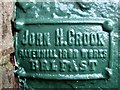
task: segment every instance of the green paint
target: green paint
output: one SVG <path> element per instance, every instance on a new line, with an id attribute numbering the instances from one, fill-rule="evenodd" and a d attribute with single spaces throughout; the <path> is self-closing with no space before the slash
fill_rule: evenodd
<path id="1" fill-rule="evenodd" d="M 113 18 L 111 15 L 115 12 L 117 4 L 109 2 L 110 3 L 101 3 L 75 2 L 44 2 L 34 3 L 22 2 L 16 3 L 15 22 L 16 27 L 15 44 L 15 49 L 16 67 L 17 65 L 16 73 L 19 79 L 19 83 L 21 84 L 21 88 L 31 88 L 29 89 L 36 88 L 76 88 L 113 88 L 111 87 L 117 88 L 118 82 L 118 58 L 117 60 L 118 53 L 116 52 L 118 43 L 114 36 L 115 36 L 117 31 L 116 14 Z M 104 9 L 105 6 L 111 8 L 110 10 Z"/>

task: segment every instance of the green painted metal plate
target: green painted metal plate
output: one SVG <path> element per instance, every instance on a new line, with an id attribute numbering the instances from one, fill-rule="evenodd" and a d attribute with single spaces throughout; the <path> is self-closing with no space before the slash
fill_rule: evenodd
<path id="1" fill-rule="evenodd" d="M 50 82 L 52 81 L 49 80 L 58 80 L 57 83 L 63 81 L 63 83 L 69 81 L 72 83 L 73 81 L 82 82 L 82 80 L 87 84 L 91 87 L 94 87 L 94 85 L 98 87 L 96 84 L 88 84 L 90 82 L 94 82 L 98 81 L 101 86 L 101 87 L 105 87 L 103 83 L 107 81 L 107 87 L 111 87 L 111 83 L 107 80 L 111 80 L 111 82 L 115 83 L 114 86 L 118 85 L 117 84 L 117 80 L 115 82 L 112 76 L 117 74 L 113 73 L 118 71 L 114 69 L 116 63 L 118 61 L 114 54 L 115 47 L 113 46 L 117 46 L 117 42 L 113 43 L 114 37 L 114 31 L 117 31 L 117 27 L 115 26 L 116 24 L 113 19 L 100 17 L 91 17 L 89 16 L 73 18 L 50 18 L 52 17 L 45 15 L 49 18 L 46 18 L 41 15 L 41 17 L 37 16 L 33 16 L 37 18 L 30 18 L 30 15 L 33 15 L 27 12 L 24 6 L 28 6 L 24 4 L 26 3 L 19 3 L 15 5 L 17 5 L 15 22 L 16 26 L 15 45 L 15 54 L 16 64 L 17 68 L 16 73 L 19 77 L 19 82 L 20 82 L 24 83 L 23 87 L 32 87 L 37 88 L 35 87 L 42 87 L 42 84 L 39 86 L 41 81 L 45 81 L 53 83 L 57 81 Z M 60 16 L 65 15 L 61 12 L 59 12 Z M 43 8 L 38 7 L 42 12 Z M 82 87 L 77 84 L 75 85 L 78 87 Z M 39 3 L 38 5 L 43 5 L 43 3 Z M 81 3 L 77 3 L 78 6 L 78 4 L 82 6 Z M 47 84 L 43 84 L 43 86 L 47 86 Z M 57 86 L 51 85 L 51 87 L 53 86 L 55 87 L 59 87 Z M 53 8 L 51 12 L 55 11 L 54 10 Z M 71 5 L 74 5 L 72 1 Z M 88 10 L 88 7 L 84 9 Z M 34 13 L 36 13 L 33 11 L 29 11 Z M 88 85 L 82 86 L 84 87 L 88 87 L 86 86 Z M 116 78 L 117 79 L 117 76 L 113 76 Z M 90 80 L 88 81 L 86 83 L 86 80 Z M 22 11 L 20 10 L 25 9 Z M 29 6 L 32 7 L 32 5 Z M 29 8 L 28 11 L 30 10 Z M 35 84 L 32 83 L 37 83 Z"/>
<path id="2" fill-rule="evenodd" d="M 16 40 L 16 56 L 22 71 L 23 72 L 19 71 L 21 76 L 27 77 L 31 77 L 49 79 L 102 79 L 109 78 L 105 75 L 109 74 L 108 75 L 112 73 L 111 71 L 112 55 L 111 48 L 112 50 L 111 43 L 111 35 L 109 29 L 109 28 L 105 30 L 104 28 L 105 20 L 96 19 L 90 20 L 87 18 L 82 18 L 84 19 L 79 19 L 73 20 L 75 19 L 69 20 L 71 19 L 64 20 L 66 19 L 50 20 L 44 20 L 46 21 L 38 20 L 32 20 L 30 21 L 26 19 L 23 31 L 22 28 L 17 35 Z M 20 24 L 20 21 L 15 22 Z"/>

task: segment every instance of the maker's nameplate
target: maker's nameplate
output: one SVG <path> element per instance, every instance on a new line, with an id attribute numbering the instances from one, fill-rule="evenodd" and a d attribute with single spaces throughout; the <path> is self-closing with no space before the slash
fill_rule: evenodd
<path id="1" fill-rule="evenodd" d="M 111 48 L 111 39 L 110 32 L 105 31 L 103 27 L 103 22 L 92 21 L 90 22 L 85 21 L 83 22 L 79 21 L 75 23 L 74 21 L 69 21 L 69 20 L 66 22 L 52 22 L 46 22 L 39 24 L 40 23 L 32 24 L 28 23 L 23 26 L 23 30 L 21 30 L 17 33 L 16 40 L 16 57 L 17 63 L 19 67 L 17 71 L 20 76 L 27 77 L 41 78 L 48 79 L 96 79 L 107 78 L 110 68 L 111 60 L 110 62 Z"/>

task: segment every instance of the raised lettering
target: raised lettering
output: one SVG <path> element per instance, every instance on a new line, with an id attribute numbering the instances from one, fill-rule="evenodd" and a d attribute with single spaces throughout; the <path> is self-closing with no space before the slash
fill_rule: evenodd
<path id="1" fill-rule="evenodd" d="M 38 71 L 39 69 L 39 62 L 36 60 L 30 60 L 32 70 Z"/>
<path id="2" fill-rule="evenodd" d="M 98 46 L 103 46 L 104 44 L 104 42 L 102 38 L 104 36 L 102 34 L 98 34 L 97 32 L 98 42 Z"/>
<path id="3" fill-rule="evenodd" d="M 62 60 L 61 62 L 60 60 L 60 70 L 61 72 L 65 72 L 68 68 L 68 65 L 70 62 L 66 60 Z"/>
<path id="4" fill-rule="evenodd" d="M 97 38 L 96 34 L 92 34 L 94 33 L 90 34 L 90 38 L 91 46 L 96 46 L 97 44 Z"/>
<path id="5" fill-rule="evenodd" d="M 35 33 L 30 33 L 29 38 L 29 43 L 30 45 L 34 45 L 35 43 Z"/>
<path id="6" fill-rule="evenodd" d="M 82 44 L 82 33 L 81 32 L 77 32 L 76 35 L 76 39 L 75 43 L 77 44 L 74 45 L 78 46 L 81 46 Z"/>
<path id="7" fill-rule="evenodd" d="M 84 71 L 88 69 L 87 63 L 88 65 L 87 61 L 84 60 L 80 62 L 80 68 L 78 68 L 82 71 Z"/>
<path id="8" fill-rule="evenodd" d="M 47 60 L 42 60 L 40 64 L 41 66 L 41 70 L 44 71 L 48 71 L 49 69 L 49 65 Z"/>
<path id="9" fill-rule="evenodd" d="M 88 33 L 84 33 L 83 36 L 83 44 L 84 46 L 88 46 L 89 44 L 89 34 Z"/>
<path id="10" fill-rule="evenodd" d="M 52 45 L 50 43 L 50 33 L 44 33 L 43 36 L 43 45 L 46 46 Z"/>
<path id="11" fill-rule="evenodd" d="M 56 65 L 56 61 L 55 60 L 51 60 L 50 63 L 50 67 L 52 71 L 57 71 L 58 69 L 58 65 Z"/>
<path id="12" fill-rule="evenodd" d="M 90 60 L 89 62 L 90 70 L 95 71 L 96 70 L 97 62 L 96 60 Z"/>
<path id="13" fill-rule="evenodd" d="M 42 39 L 43 35 L 42 33 L 37 33 L 36 44 L 38 46 L 42 46 L 43 44 L 43 37 Z"/>
<path id="14" fill-rule="evenodd" d="M 61 28 L 59 29 L 57 29 L 55 34 L 56 36 L 55 37 L 56 41 L 55 39 L 56 43 L 55 42 L 56 46 L 60 46 L 63 45 L 63 41 L 64 43 L 63 38 L 64 40 L 63 33 L 63 29 Z"/>
<path id="15" fill-rule="evenodd" d="M 28 38 L 29 32 L 30 31 L 26 30 L 23 35 L 22 45 L 23 44 L 24 45 L 28 44 Z"/>
<path id="16" fill-rule="evenodd" d="M 72 29 L 68 31 L 68 43 L 71 47 L 71 45 L 75 45 L 75 38 L 74 40 L 75 36 L 74 38 L 75 33 L 73 29 Z"/>
<path id="17" fill-rule="evenodd" d="M 76 63 L 76 61 L 72 60 L 70 64 L 69 71 L 72 72 L 72 71 L 77 72 L 79 69 Z"/>

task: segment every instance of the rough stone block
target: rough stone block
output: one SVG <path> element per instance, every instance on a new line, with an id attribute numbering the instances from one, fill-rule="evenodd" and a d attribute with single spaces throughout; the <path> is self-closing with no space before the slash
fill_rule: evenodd
<path id="1" fill-rule="evenodd" d="M 3 30 L 2 35 L 2 54 L 3 56 L 9 54 L 13 52 L 13 43 L 12 30 L 10 29 L 12 29 L 11 25 L 11 21 L 13 14 L 13 2 L 2 2 L 2 9 L 3 13 L 2 16 L 3 14 L 2 18 L 3 22 L 2 20 L 2 32 Z"/>
<path id="2" fill-rule="evenodd" d="M 2 3 L 0 1 L 0 59 L 2 55 L 2 21 L 3 23 L 2 18 Z"/>

